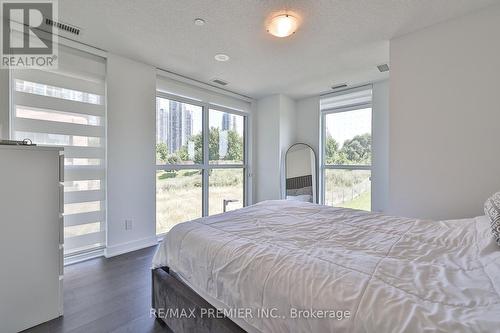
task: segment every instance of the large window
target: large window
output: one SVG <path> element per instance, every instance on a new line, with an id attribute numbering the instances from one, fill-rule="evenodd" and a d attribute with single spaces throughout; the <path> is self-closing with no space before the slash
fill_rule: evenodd
<path id="1" fill-rule="evenodd" d="M 322 202 L 327 205 L 364 210 L 371 210 L 371 170 L 372 142 L 371 138 L 372 126 L 371 88 L 364 87 L 330 95 L 322 98 L 320 102 L 322 129 L 322 165 L 321 170 L 322 178 Z"/>
<path id="2" fill-rule="evenodd" d="M 11 137 L 16 140 L 31 139 L 34 144 L 64 146 L 65 181 L 64 186 L 64 220 L 65 256 L 103 248 L 105 240 L 105 146 L 105 59 L 74 49 L 59 45 L 59 65 L 57 70 L 23 69 L 11 71 L 11 93 L 12 97 L 11 110 Z"/>
<path id="3" fill-rule="evenodd" d="M 156 107 L 156 147 L 157 171 L 156 175 L 157 221 L 157 235 L 167 232 L 176 224 L 204 216 L 220 213 L 241 207 L 245 205 L 246 159 L 245 135 L 246 133 L 246 115 L 238 111 L 173 96 L 158 92 Z"/>

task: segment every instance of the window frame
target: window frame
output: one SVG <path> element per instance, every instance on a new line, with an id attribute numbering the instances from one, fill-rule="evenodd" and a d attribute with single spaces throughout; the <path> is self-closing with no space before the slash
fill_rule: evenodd
<path id="1" fill-rule="evenodd" d="M 161 98 L 202 107 L 202 135 L 203 145 L 202 149 L 203 159 L 203 163 L 183 164 L 157 164 L 155 160 L 156 167 L 155 174 L 159 171 L 190 170 L 202 170 L 202 217 L 209 216 L 209 174 L 210 170 L 219 169 L 242 169 L 243 173 L 243 207 L 248 205 L 249 201 L 249 188 L 248 184 L 250 175 L 249 170 L 249 149 L 248 145 L 249 141 L 249 120 L 250 114 L 247 112 L 230 108 L 216 104 L 206 102 L 157 90 L 155 98 Z M 243 163 L 239 164 L 220 164 L 210 163 L 209 158 L 209 137 L 210 129 L 209 116 L 211 108 L 213 110 L 241 116 L 243 117 Z M 167 233 L 156 233 L 157 238 L 163 236 Z M 155 216 L 155 229 L 157 226 L 157 221 Z"/>
<path id="2" fill-rule="evenodd" d="M 319 182 L 320 204 L 325 204 L 325 189 L 326 191 L 325 178 L 326 170 L 368 170 L 371 172 L 370 179 L 372 182 L 373 164 L 373 89 L 372 85 L 368 85 L 355 88 L 347 89 L 331 94 L 326 95 L 321 97 L 333 96 L 337 96 L 363 90 L 372 90 L 372 97 L 369 103 L 355 103 L 344 106 L 322 110 L 320 104 L 320 163 L 319 174 L 320 180 Z M 326 116 L 332 114 L 354 111 L 368 108 L 371 108 L 371 125 L 370 123 L 372 139 L 371 159 L 369 165 L 359 165 L 347 164 L 343 165 L 337 164 L 326 164 L 326 149 L 325 145 L 326 135 Z M 371 194 L 370 197 L 371 207 L 373 204 L 373 197 Z"/>

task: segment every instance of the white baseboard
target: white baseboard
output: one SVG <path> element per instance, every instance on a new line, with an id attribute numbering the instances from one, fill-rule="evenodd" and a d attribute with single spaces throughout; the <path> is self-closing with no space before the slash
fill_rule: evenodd
<path id="1" fill-rule="evenodd" d="M 104 254 L 105 257 L 108 258 L 112 257 L 129 252 L 137 250 L 156 245 L 158 244 L 158 240 L 156 236 L 152 236 L 154 237 L 150 237 L 132 241 L 112 246 L 109 246 L 105 249 Z"/>
<path id="2" fill-rule="evenodd" d="M 70 265 L 82 262 L 88 260 L 104 256 L 104 250 L 105 249 L 101 248 L 96 250 L 83 253 L 69 256 L 64 258 L 64 266 Z"/>

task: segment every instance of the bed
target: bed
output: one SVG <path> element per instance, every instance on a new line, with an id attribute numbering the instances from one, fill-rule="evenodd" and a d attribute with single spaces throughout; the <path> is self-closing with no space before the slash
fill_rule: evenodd
<path id="1" fill-rule="evenodd" d="M 377 213 L 330 207 L 303 202 L 282 200 L 264 202 L 227 213 L 199 219 L 177 225 L 166 235 L 153 260 L 153 307 L 159 312 L 169 309 L 197 309 L 195 318 L 179 318 L 179 313 L 161 317 L 174 331 L 219 332 L 431 332 L 500 332 L 500 249 L 493 241 L 487 217 L 445 221 L 429 221 L 388 216 Z M 209 316 L 207 309 L 217 309 L 223 316 Z"/>
<path id="2" fill-rule="evenodd" d="M 310 202 L 314 202 L 314 195 L 312 175 L 304 175 L 306 176 L 301 176 L 289 178 L 286 179 L 286 199 L 289 200 Z"/>

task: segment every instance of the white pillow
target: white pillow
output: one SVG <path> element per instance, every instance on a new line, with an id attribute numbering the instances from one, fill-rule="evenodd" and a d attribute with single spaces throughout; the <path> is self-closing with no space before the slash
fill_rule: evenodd
<path id="1" fill-rule="evenodd" d="M 500 247 L 500 192 L 494 194 L 486 200 L 484 207 L 485 215 L 489 217 L 490 221 L 491 229 L 496 242 Z"/>

